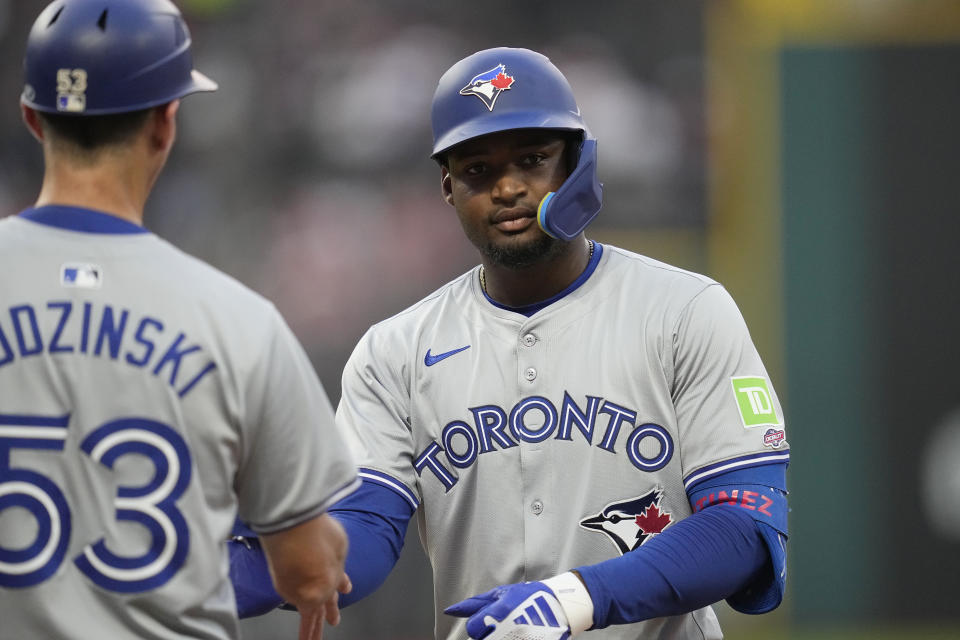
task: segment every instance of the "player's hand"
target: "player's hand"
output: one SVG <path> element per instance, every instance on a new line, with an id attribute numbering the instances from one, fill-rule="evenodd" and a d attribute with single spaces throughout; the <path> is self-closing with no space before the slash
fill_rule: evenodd
<path id="1" fill-rule="evenodd" d="M 477 639 L 498 640 L 504 638 L 515 640 L 565 640 L 571 636 L 571 630 L 562 606 L 553 591 L 541 581 L 504 585 L 460 602 L 444 609 L 446 614 L 468 618 L 466 628 L 470 638 Z"/>

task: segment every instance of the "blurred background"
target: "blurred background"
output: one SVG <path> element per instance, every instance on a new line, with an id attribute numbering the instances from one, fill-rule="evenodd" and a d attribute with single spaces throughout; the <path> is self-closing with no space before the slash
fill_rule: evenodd
<path id="1" fill-rule="evenodd" d="M 220 92 L 185 99 L 178 145 L 148 205 L 146 223 L 154 232 L 250 285 L 273 300 L 302 340 L 334 403 L 339 399 L 339 371 L 367 326 L 404 308 L 478 262 L 451 209 L 440 199 L 439 170 L 430 160 L 429 103 L 438 78 L 452 63 L 480 48 L 523 45 L 546 53 L 568 77 L 599 143 L 605 207 L 587 235 L 718 278 L 737 299 L 785 407 L 793 460 L 789 473 L 792 514 L 787 598 L 775 613 L 751 618 L 717 606 L 728 638 L 960 638 L 960 282 L 960 193 L 957 154 L 960 143 L 960 0 L 677 0 L 436 2 L 425 0 L 179 0 L 193 33 L 195 65 L 220 83 Z M 19 122 L 20 62 L 29 26 L 46 1 L 0 0 L 0 216 L 31 206 L 42 175 L 41 151 Z M 342 626 L 328 631 L 328 638 L 425 640 L 433 636 L 431 573 L 413 525 L 399 565 L 380 592 L 344 612 Z M 297 615 L 279 611 L 242 624 L 247 640 L 296 638 Z"/>

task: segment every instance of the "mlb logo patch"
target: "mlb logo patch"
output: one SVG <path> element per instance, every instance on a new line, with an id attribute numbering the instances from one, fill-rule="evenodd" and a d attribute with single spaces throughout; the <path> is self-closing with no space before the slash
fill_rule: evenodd
<path id="1" fill-rule="evenodd" d="M 96 289 L 101 287 L 102 283 L 102 268 L 96 265 L 88 263 L 66 263 L 61 266 L 60 280 L 61 286 L 68 288 L 73 288 Z"/>
<path id="2" fill-rule="evenodd" d="M 731 379 L 735 398 L 744 428 L 760 426 L 778 426 L 782 424 L 776 413 L 766 378 L 761 377 L 735 377 Z"/>
<path id="3" fill-rule="evenodd" d="M 57 106 L 58 111 L 76 113 L 81 113 L 85 111 L 85 95 L 69 94 L 59 94 Z"/>

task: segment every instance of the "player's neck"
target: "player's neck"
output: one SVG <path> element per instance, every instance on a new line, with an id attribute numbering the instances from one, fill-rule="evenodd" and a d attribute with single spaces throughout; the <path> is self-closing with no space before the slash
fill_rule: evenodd
<path id="1" fill-rule="evenodd" d="M 520 307 L 544 301 L 561 292 L 572 284 L 585 271 L 590 259 L 591 243 L 582 236 L 570 244 L 567 250 L 552 258 L 524 268 L 511 268 L 491 263 L 485 258 L 482 269 L 482 283 L 488 296 L 499 303 L 511 307 Z"/>
<path id="2" fill-rule="evenodd" d="M 73 162 L 48 156 L 46 170 L 36 206 L 53 205 L 64 205 L 97 210 L 142 225 L 144 206 L 155 176 L 144 167 L 123 155 L 100 158 L 96 163 L 86 164 Z"/>

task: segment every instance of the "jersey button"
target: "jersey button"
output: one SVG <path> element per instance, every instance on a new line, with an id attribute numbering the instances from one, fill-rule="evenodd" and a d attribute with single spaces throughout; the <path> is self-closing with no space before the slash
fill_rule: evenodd
<path id="1" fill-rule="evenodd" d="M 522 339 L 524 345 L 528 347 L 532 347 L 536 344 L 537 340 L 536 336 L 532 334 L 526 334 Z"/>
<path id="2" fill-rule="evenodd" d="M 544 506 L 542 502 L 538 499 L 531 502 L 531 510 L 534 515 L 539 515 L 543 512 Z"/>
<path id="3" fill-rule="evenodd" d="M 537 376 L 537 372 L 535 368 L 531 367 L 525 370 L 524 376 L 527 381 L 533 381 Z"/>

